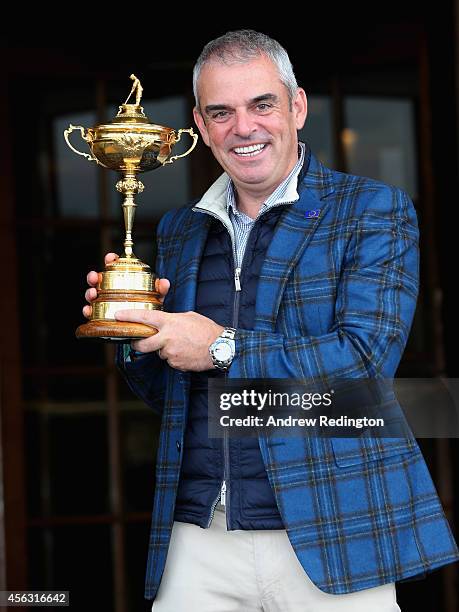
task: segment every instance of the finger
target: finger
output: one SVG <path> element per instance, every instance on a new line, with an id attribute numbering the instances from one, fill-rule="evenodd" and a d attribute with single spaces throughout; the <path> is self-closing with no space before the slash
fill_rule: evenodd
<path id="1" fill-rule="evenodd" d="M 110 252 L 106 254 L 104 258 L 104 263 L 107 264 L 119 259 L 119 257 L 116 253 Z"/>
<path id="2" fill-rule="evenodd" d="M 143 309 L 126 309 L 124 310 L 119 310 L 115 312 L 115 319 L 119 320 L 142 323 L 155 327 L 159 329 L 163 326 L 169 317 L 174 316 L 169 313 L 162 312 L 161 310 L 153 310 L 151 311 Z"/>
<path id="3" fill-rule="evenodd" d="M 159 332 L 154 335 L 149 337 L 131 341 L 131 347 L 135 350 L 146 353 L 151 352 L 157 351 L 163 347 L 163 341 L 162 337 Z M 163 359 L 165 359 L 164 356 L 159 355 Z"/>
<path id="4" fill-rule="evenodd" d="M 90 288 L 86 290 L 85 295 L 85 299 L 89 302 L 90 302 L 97 298 L 97 290 L 94 288 Z"/>
<path id="5" fill-rule="evenodd" d="M 87 275 L 87 282 L 91 287 L 95 287 L 99 281 L 99 275 L 98 273 L 94 271 L 90 271 Z"/>
<path id="6" fill-rule="evenodd" d="M 159 292 L 161 295 L 163 299 L 167 294 L 170 288 L 170 282 L 168 279 L 164 278 L 157 278 L 155 281 L 155 290 Z"/>
<path id="7" fill-rule="evenodd" d="M 88 305 L 85 305 L 82 310 L 83 314 L 86 318 L 90 318 L 92 313 L 92 307 Z"/>

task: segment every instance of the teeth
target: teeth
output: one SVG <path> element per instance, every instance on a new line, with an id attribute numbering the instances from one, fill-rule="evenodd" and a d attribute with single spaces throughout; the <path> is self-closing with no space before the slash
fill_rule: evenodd
<path id="1" fill-rule="evenodd" d="M 233 150 L 239 155 L 248 156 L 253 156 L 259 154 L 260 151 L 264 149 L 265 145 L 266 144 L 257 144 L 259 145 L 254 145 L 243 147 L 238 147 Z"/>

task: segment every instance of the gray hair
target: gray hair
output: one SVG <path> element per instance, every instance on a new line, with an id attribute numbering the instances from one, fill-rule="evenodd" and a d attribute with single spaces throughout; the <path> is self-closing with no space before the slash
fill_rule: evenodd
<path id="1" fill-rule="evenodd" d="M 206 44 L 197 60 L 193 70 L 193 89 L 196 105 L 199 109 L 197 85 L 202 68 L 207 62 L 215 60 L 228 64 L 239 62 L 246 62 L 263 54 L 267 56 L 277 67 L 280 79 L 287 89 L 290 107 L 293 99 L 297 92 L 298 86 L 291 62 L 285 49 L 275 40 L 265 34 L 250 30 L 237 30 L 228 32 Z"/>

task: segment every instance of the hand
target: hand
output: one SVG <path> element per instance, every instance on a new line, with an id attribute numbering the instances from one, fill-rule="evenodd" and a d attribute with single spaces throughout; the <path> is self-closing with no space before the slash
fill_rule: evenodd
<path id="1" fill-rule="evenodd" d="M 147 324 L 157 328 L 159 332 L 152 336 L 131 342 L 132 348 L 145 353 L 160 350 L 160 358 L 166 360 L 171 367 L 184 371 L 203 371 L 215 368 L 209 353 L 209 347 L 225 329 L 207 317 L 194 312 L 176 313 L 169 313 L 160 311 L 131 310 L 120 310 L 115 313 L 116 320 L 136 322 Z"/>
<path id="2" fill-rule="evenodd" d="M 101 273 L 90 271 L 87 275 L 87 282 L 90 287 L 85 293 L 85 298 L 89 305 L 85 305 L 82 310 L 84 316 L 89 319 L 92 313 L 92 301 L 97 298 L 97 289 L 95 288 L 101 280 Z M 155 290 L 160 293 L 160 301 L 163 302 L 165 297 L 169 290 L 170 286 L 170 282 L 166 279 L 156 279 L 155 284 Z M 107 253 L 104 259 L 104 263 L 107 264 L 119 259 L 118 255 L 114 253 Z"/>

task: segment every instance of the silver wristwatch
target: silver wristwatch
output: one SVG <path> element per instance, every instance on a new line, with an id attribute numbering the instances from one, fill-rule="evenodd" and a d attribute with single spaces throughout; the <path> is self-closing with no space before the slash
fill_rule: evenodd
<path id="1" fill-rule="evenodd" d="M 235 353 L 235 336 L 236 330 L 235 328 L 227 327 L 209 347 L 209 352 L 215 367 L 223 371 L 227 371 L 233 360 Z"/>

